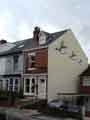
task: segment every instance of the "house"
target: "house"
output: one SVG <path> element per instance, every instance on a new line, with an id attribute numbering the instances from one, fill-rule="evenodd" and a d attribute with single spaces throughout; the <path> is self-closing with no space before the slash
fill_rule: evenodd
<path id="1" fill-rule="evenodd" d="M 4 44 L 0 44 L 0 89 L 6 90 L 10 90 L 20 92 L 20 90 L 22 90 L 24 95 L 27 96 L 37 97 L 38 99 L 51 100 L 55 98 L 56 98 L 57 94 L 60 93 L 75 93 L 79 92 L 78 84 L 79 76 L 88 66 L 88 60 L 81 47 L 80 46 L 73 33 L 70 29 L 65 30 L 58 32 L 53 33 L 49 33 L 44 31 L 41 31 L 39 27 L 35 27 L 34 31 L 33 32 L 33 37 L 25 40 L 14 42 L 15 43 L 2 42 L 0 42 Z"/>
<path id="2" fill-rule="evenodd" d="M 0 43 L 4 43 L 3 44 L 0 44 L 0 89 L 2 90 L 6 90 L 10 91 L 11 90 L 15 92 L 15 91 L 20 92 L 22 90 L 23 92 L 23 59 L 24 61 L 23 56 L 23 50 L 27 48 L 31 48 L 31 39 L 27 39 L 25 40 L 19 41 L 11 43 L 7 42 L 5 43 L 6 42 L 1 42 L 0 40 Z"/>
<path id="3" fill-rule="evenodd" d="M 20 47 L 16 44 L 18 43 L 11 43 L 5 42 L 7 43 L 0 44 L 0 89 L 5 90 L 11 90 L 12 88 L 12 91 L 18 91 L 19 93 L 20 89 L 20 82 L 22 81 L 20 81 L 22 77 L 23 69 L 23 60 L 22 56 L 23 57 L 20 51 L 19 52 L 17 48 L 17 52 L 15 48 L 17 47 L 15 46 Z"/>
<path id="4" fill-rule="evenodd" d="M 27 49 L 26 48 L 23 52 L 24 56 L 24 71 L 23 75 L 24 81 L 24 95 L 29 96 L 35 96 L 40 99 L 45 99 L 50 100 L 55 99 L 58 93 L 78 93 L 79 91 L 79 86 L 78 79 L 79 81 L 79 76 L 88 66 L 88 60 L 82 49 L 79 44 L 72 31 L 69 29 L 62 31 L 54 33 L 49 33 L 42 31 L 37 27 L 36 27 L 33 33 L 32 45 L 31 48 Z"/>
<path id="5" fill-rule="evenodd" d="M 90 117 L 90 64 L 87 69 L 80 75 L 80 88 L 79 89 L 80 93 L 85 94 L 84 98 L 84 102 L 86 113 L 86 115 Z"/>

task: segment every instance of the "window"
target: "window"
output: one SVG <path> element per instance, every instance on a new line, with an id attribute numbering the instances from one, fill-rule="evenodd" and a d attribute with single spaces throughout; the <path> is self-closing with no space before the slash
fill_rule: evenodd
<path id="1" fill-rule="evenodd" d="M 90 86 L 90 77 L 85 77 L 83 80 L 83 86 Z"/>
<path id="2" fill-rule="evenodd" d="M 0 90 L 4 89 L 3 88 L 3 82 L 4 81 L 0 80 Z"/>
<path id="3" fill-rule="evenodd" d="M 13 79 L 11 78 L 9 82 L 9 90 L 12 91 L 13 91 Z"/>
<path id="4" fill-rule="evenodd" d="M 36 79 L 32 78 L 32 83 L 31 92 L 34 93 L 35 91 L 35 80 Z"/>
<path id="5" fill-rule="evenodd" d="M 14 91 L 18 92 L 19 88 L 19 87 L 18 84 L 19 86 L 18 79 L 15 79 L 14 90 Z"/>
<path id="6" fill-rule="evenodd" d="M 17 55 L 15 55 L 14 58 L 14 71 L 17 71 L 18 69 L 18 62 L 19 58 L 18 60 L 19 56 Z"/>
<path id="7" fill-rule="evenodd" d="M 35 59 L 35 55 L 31 55 L 31 61 L 33 61 L 34 63 Z"/>
<path id="8" fill-rule="evenodd" d="M 35 68 L 36 63 L 35 58 L 36 58 L 36 54 L 33 52 L 34 53 L 29 53 L 28 56 L 28 69 L 31 70 L 34 68 Z"/>
<path id="9" fill-rule="evenodd" d="M 12 79 L 12 78 L 8 81 L 7 79 L 6 86 L 7 84 L 6 88 L 7 87 L 9 91 L 18 92 L 19 92 L 19 84 L 20 84 L 18 79 Z"/>
<path id="10" fill-rule="evenodd" d="M 8 82 L 10 81 L 6 80 L 6 89 L 8 92 L 8 87 L 9 83 Z"/>
<path id="11" fill-rule="evenodd" d="M 31 68 L 35 68 L 35 62 L 32 62 L 31 64 Z"/>
<path id="12" fill-rule="evenodd" d="M 28 94 L 30 91 L 30 86 L 29 88 L 30 82 L 30 80 L 28 79 L 26 79 L 26 90 L 25 90 Z"/>
<path id="13" fill-rule="evenodd" d="M 7 57 L 6 60 L 7 64 L 6 62 L 6 73 L 11 73 L 11 72 L 12 68 L 11 70 L 12 62 L 12 58 L 11 57 Z"/>

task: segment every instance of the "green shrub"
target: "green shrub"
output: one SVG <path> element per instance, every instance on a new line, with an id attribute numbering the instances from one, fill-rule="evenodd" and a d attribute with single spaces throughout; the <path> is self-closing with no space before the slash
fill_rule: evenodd
<path id="1" fill-rule="evenodd" d="M 8 100 L 12 98 L 10 97 L 14 97 L 14 99 L 18 99 L 23 98 L 23 95 L 21 91 L 19 92 L 13 92 L 2 90 L 0 90 L 0 100 Z"/>
<path id="2" fill-rule="evenodd" d="M 8 100 L 8 91 L 6 91 L 0 90 L 0 100 Z"/>

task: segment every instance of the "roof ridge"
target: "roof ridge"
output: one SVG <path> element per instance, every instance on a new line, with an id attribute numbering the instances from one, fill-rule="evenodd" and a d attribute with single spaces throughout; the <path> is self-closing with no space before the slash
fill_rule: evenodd
<path id="1" fill-rule="evenodd" d="M 50 34 L 54 34 L 58 33 L 65 32 L 69 31 L 71 29 L 67 29 L 63 30 L 55 32 L 50 33 Z"/>
<path id="2" fill-rule="evenodd" d="M 49 33 L 51 32 L 47 32 L 43 30 L 41 30 L 41 31 L 49 35 L 50 35 L 63 32 L 66 32 L 70 29 L 67 29 L 63 30 L 55 32 Z M 17 43 L 22 42 L 26 40 L 33 39 L 33 37 L 29 38 L 28 38 L 21 40 L 13 42 L 11 43 Z"/>
<path id="3" fill-rule="evenodd" d="M 18 41 L 13 42 L 13 43 L 15 46 L 9 50 L 5 51 L 7 52 L 2 52 L 0 55 L 1 56 L 7 54 L 5 55 L 9 54 L 12 54 L 18 52 L 16 53 L 21 52 L 26 49 L 31 49 L 32 47 L 32 39 L 34 38 L 28 38 L 26 39 L 25 39 Z M 51 33 L 49 33 L 45 31 L 43 31 L 46 35 L 46 43 L 42 45 L 39 46 L 43 46 L 48 45 L 50 44 L 58 38 L 62 36 L 64 33 L 68 31 L 68 29 L 66 29 L 64 30 Z"/>

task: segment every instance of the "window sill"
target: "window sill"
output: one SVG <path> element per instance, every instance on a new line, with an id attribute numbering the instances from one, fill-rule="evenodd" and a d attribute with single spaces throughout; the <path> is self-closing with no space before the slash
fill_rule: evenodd
<path id="1" fill-rule="evenodd" d="M 28 68 L 28 70 L 36 70 L 36 68 Z"/>

